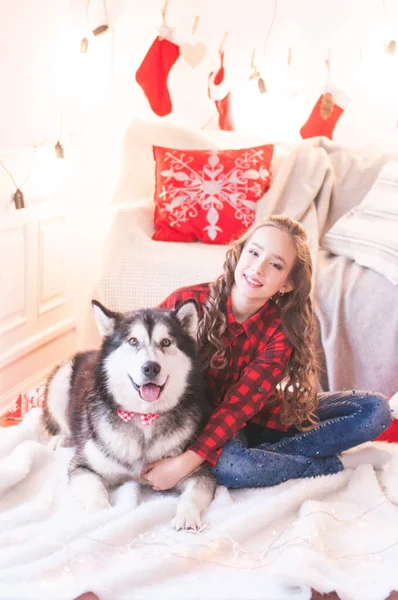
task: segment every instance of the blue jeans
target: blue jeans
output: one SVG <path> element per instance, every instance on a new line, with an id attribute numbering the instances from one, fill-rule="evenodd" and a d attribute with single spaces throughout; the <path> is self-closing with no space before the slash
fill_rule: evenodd
<path id="1" fill-rule="evenodd" d="M 391 421 L 391 412 L 387 398 L 378 393 L 359 391 L 345 391 L 334 393 L 319 393 L 319 407 L 317 412 L 320 422 L 310 432 L 300 432 L 293 427 L 286 433 L 250 424 L 231 441 L 225 445 L 216 466 L 212 468 L 218 484 L 233 488 L 264 487 L 273 486 L 288 480 L 336 473 L 344 469 L 337 455 L 348 449 L 376 438 L 387 428 Z"/>

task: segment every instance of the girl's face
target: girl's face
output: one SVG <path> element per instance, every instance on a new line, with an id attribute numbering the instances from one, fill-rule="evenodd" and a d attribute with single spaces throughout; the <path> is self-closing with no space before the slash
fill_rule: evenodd
<path id="1" fill-rule="evenodd" d="M 286 292 L 291 291 L 293 287 L 289 280 L 289 274 L 294 264 L 297 254 L 295 244 L 291 236 L 273 226 L 263 226 L 254 233 L 243 249 L 234 273 L 236 288 L 243 300 L 264 304 L 272 296 L 278 292 Z"/>

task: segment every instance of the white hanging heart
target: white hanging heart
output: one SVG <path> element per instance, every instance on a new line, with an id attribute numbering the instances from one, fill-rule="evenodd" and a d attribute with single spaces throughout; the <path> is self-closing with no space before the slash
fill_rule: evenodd
<path id="1" fill-rule="evenodd" d="M 205 44 L 201 43 L 192 44 L 188 43 L 183 43 L 185 44 L 180 45 L 180 54 L 184 59 L 192 68 L 196 67 L 203 58 L 206 52 L 206 48 Z"/>

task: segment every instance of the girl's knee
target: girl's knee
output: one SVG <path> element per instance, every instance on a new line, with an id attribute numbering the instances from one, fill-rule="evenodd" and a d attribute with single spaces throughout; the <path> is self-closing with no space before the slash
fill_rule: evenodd
<path id="1" fill-rule="evenodd" d="M 239 484 L 241 478 L 242 472 L 242 465 L 240 460 L 236 465 L 232 458 L 227 460 L 220 458 L 215 466 L 211 470 L 216 479 L 217 485 L 222 485 L 228 487 L 241 487 Z"/>
<path id="2" fill-rule="evenodd" d="M 233 441 L 227 443 L 224 447 L 222 452 L 215 466 L 211 470 L 215 476 L 218 485 L 224 485 L 228 487 L 246 487 L 241 483 L 247 473 L 251 473 L 251 467 L 249 455 L 249 450 L 239 441 Z"/>
<path id="3" fill-rule="evenodd" d="M 383 394 L 375 392 L 358 392 L 361 396 L 358 400 L 362 410 L 367 416 L 368 421 L 367 426 L 370 430 L 372 434 L 372 439 L 373 439 L 382 433 L 389 425 L 392 419 L 391 410 L 388 399 Z"/>
<path id="4" fill-rule="evenodd" d="M 236 475 L 230 470 L 220 466 L 215 466 L 211 470 L 216 479 L 217 485 L 229 487 L 235 487 L 231 485 L 235 479 Z"/>

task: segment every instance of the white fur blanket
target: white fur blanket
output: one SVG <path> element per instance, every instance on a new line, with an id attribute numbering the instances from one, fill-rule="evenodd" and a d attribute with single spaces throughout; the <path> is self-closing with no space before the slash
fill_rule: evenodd
<path id="1" fill-rule="evenodd" d="M 177 498 L 169 493 L 150 493 L 139 498 L 135 484 L 126 484 L 111 496 L 112 509 L 88 515 L 69 493 L 66 478 L 67 465 L 72 453 L 71 449 L 50 450 L 41 438 L 38 423 L 41 409 L 33 409 L 19 426 L 0 430 L 0 600 L 71 600 L 85 591 L 92 590 L 103 600 L 170 598 L 177 600 L 216 598 L 223 600 L 298 600 L 311 598 L 311 587 L 325 593 L 335 589 L 342 600 L 384 600 L 398 585 L 398 444 L 374 443 L 353 451 L 358 463 L 370 460 L 374 465 L 387 457 L 386 465 L 378 472 L 368 463 L 332 476 L 288 482 L 272 488 L 229 491 L 221 486 L 205 518 L 208 527 L 199 534 L 172 531 L 170 522 L 176 510 Z"/>

